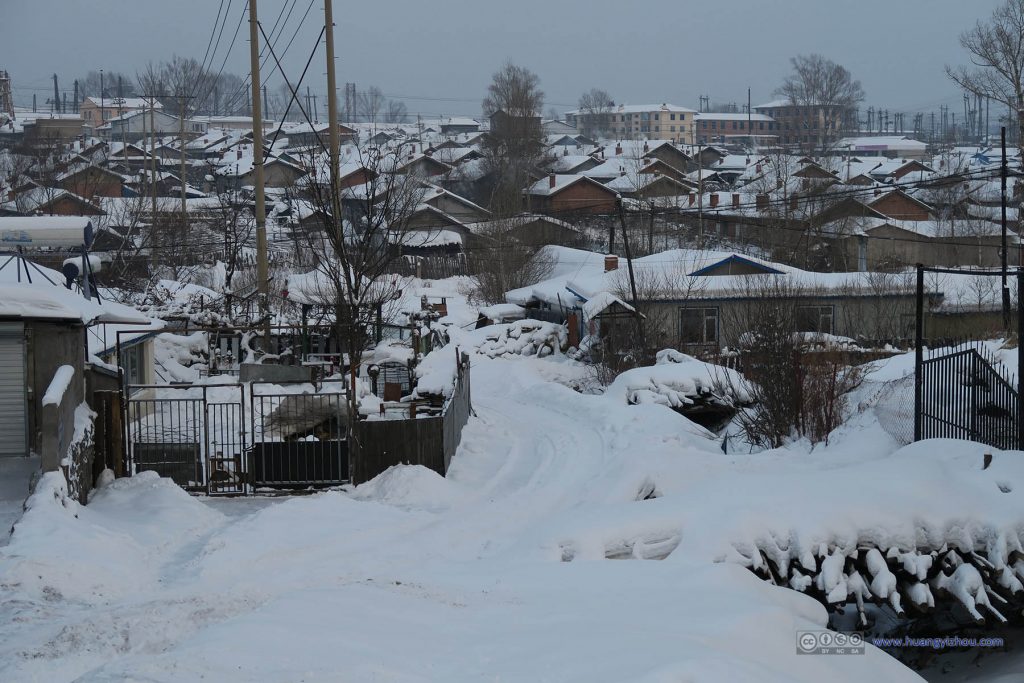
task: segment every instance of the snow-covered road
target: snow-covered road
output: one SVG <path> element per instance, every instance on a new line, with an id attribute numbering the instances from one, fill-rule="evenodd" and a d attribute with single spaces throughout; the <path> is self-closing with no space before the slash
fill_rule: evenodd
<path id="1" fill-rule="evenodd" d="M 662 406 L 626 407 L 607 397 L 581 395 L 551 380 L 582 371 L 565 361 L 473 359 L 474 418 L 470 421 L 447 480 L 421 468 L 397 468 L 350 494 L 339 492 L 287 499 L 200 501 L 149 473 L 100 489 L 86 508 L 61 499 L 59 478 L 46 477 L 0 560 L 0 681 L 805 681 L 920 680 L 877 649 L 857 657 L 797 656 L 796 632 L 824 626 L 827 613 L 818 603 L 793 591 L 771 587 L 728 559 L 709 532 L 761 534 L 755 520 L 777 514 L 784 532 L 807 510 L 765 508 L 803 490 L 786 475 L 813 467 L 805 484 L 808 505 L 835 495 L 817 488 L 853 475 L 853 464 L 878 456 L 839 446 L 826 466 L 811 465 L 821 454 L 766 454 L 758 460 L 727 456 L 695 426 Z M 904 465 L 882 461 L 863 478 L 916 467 L 911 456 Z M 665 561 L 610 560 L 605 557 L 661 557 L 678 547 Z M 949 462 L 967 465 L 970 453 Z M 654 488 L 661 497 L 640 501 Z M 992 476 L 1016 477 L 1016 469 Z M 735 477 L 749 470 L 751 482 Z"/>

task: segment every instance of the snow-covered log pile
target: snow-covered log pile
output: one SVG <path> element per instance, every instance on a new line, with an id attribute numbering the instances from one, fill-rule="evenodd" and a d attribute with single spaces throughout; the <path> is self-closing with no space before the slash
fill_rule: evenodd
<path id="1" fill-rule="evenodd" d="M 730 408 L 749 403 L 751 398 L 746 380 L 734 370 L 704 362 L 674 350 L 668 349 L 657 353 L 656 365 L 631 369 L 619 375 L 604 393 L 611 397 L 622 397 L 629 405 L 644 404 L 662 404 L 677 410 L 696 405 L 710 405 Z"/>
<path id="2" fill-rule="evenodd" d="M 568 346 L 568 337 L 566 328 L 559 324 L 535 320 L 519 320 L 511 323 L 491 326 L 484 328 L 484 338 L 477 341 L 475 345 L 478 352 L 491 358 L 509 355 L 536 356 L 543 357 L 562 353 Z"/>
<path id="3" fill-rule="evenodd" d="M 982 544 L 968 542 L 966 531 L 960 545 L 945 543 L 935 549 L 921 548 L 879 547 L 871 543 L 858 543 L 851 547 L 823 543 L 795 554 L 785 542 L 762 543 L 739 551 L 749 569 L 765 580 L 811 595 L 833 612 L 845 614 L 845 608 L 852 605 L 856 612 L 855 628 L 868 629 L 874 623 L 867 604 L 884 605 L 898 618 L 919 618 L 949 612 L 957 624 L 1011 623 L 1024 625 L 1024 556 L 1019 535 L 999 535 Z"/>

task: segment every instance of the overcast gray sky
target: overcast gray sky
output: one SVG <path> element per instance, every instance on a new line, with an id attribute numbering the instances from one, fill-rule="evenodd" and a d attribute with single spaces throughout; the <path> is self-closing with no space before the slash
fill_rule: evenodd
<path id="1" fill-rule="evenodd" d="M 491 73 L 507 59 L 537 71 L 549 103 L 562 110 L 573 107 L 582 91 L 595 86 L 608 90 L 618 103 L 667 102 L 697 108 L 699 95 L 709 95 L 713 102 L 743 102 L 750 86 L 755 104 L 768 99 L 788 70 L 791 55 L 818 52 L 846 66 L 864 85 L 868 105 L 903 111 L 928 111 L 946 103 L 961 111 L 961 97 L 945 77 L 942 65 L 962 63 L 966 58 L 956 39 L 962 30 L 990 13 L 1000 0 L 727 0 L 722 10 L 715 3 L 684 0 L 516 0 L 498 3 L 475 0 L 397 0 L 349 2 L 334 0 L 339 91 L 345 81 L 379 86 L 386 94 L 403 98 L 411 113 L 476 115 Z M 35 91 L 41 103 L 53 91 L 50 77 L 55 71 L 70 94 L 73 79 L 92 69 L 118 70 L 133 74 L 149 60 L 160 61 L 176 53 L 202 59 L 220 6 L 228 10 L 228 21 L 214 61 L 216 68 L 227 55 L 226 70 L 248 74 L 248 23 L 243 23 L 230 54 L 227 49 L 245 6 L 240 0 L 127 0 L 0 0 L 0 68 L 11 72 L 16 103 L 27 104 Z M 322 24 L 322 0 L 312 0 L 312 8 L 283 61 L 290 79 L 299 76 Z M 292 10 L 277 49 L 284 49 L 311 0 L 259 0 L 259 17 L 267 33 L 283 10 Z M 305 82 L 321 95 L 326 91 L 322 43 Z M 268 78 L 271 88 L 282 81 L 277 73 Z"/>

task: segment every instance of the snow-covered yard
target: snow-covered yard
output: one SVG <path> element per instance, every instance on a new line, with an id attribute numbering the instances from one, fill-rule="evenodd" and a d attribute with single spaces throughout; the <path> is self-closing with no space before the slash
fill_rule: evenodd
<path id="1" fill-rule="evenodd" d="M 825 626 L 826 610 L 812 598 L 764 583 L 742 565 L 752 549 L 772 542 L 794 554 L 822 543 L 912 543 L 923 535 L 934 541 L 967 535 L 1016 548 L 1024 519 L 1024 461 L 998 451 L 989 470 L 981 470 L 982 446 L 950 442 L 923 443 L 902 450 L 869 418 L 851 423 L 828 448 L 727 456 L 705 431 L 658 402 L 630 406 L 619 396 L 582 395 L 566 388 L 587 371 L 564 356 L 473 355 L 474 410 L 447 479 L 419 467 L 397 467 L 353 491 L 286 499 L 204 501 L 149 473 L 101 488 L 86 508 L 60 498 L 60 477 L 47 475 L 0 560 L 0 681 L 18 681 L 798 681 L 919 681 L 917 675 L 877 649 L 858 656 L 797 656 L 796 632 Z"/>

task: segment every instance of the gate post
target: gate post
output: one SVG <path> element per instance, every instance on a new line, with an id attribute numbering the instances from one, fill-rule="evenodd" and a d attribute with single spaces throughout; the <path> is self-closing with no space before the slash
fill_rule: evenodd
<path id="1" fill-rule="evenodd" d="M 1024 269 L 1019 266 L 1017 270 L 1017 293 L 1018 297 L 1017 308 L 1017 358 L 1018 362 L 1017 383 L 1017 412 L 1016 416 L 1017 426 L 1017 450 L 1024 450 L 1024 393 L 1024 364 L 1024 328 L 1024 290 Z"/>
<path id="2" fill-rule="evenodd" d="M 922 427 L 923 353 L 923 326 L 924 304 L 924 267 L 919 262 L 916 266 L 916 309 L 915 332 L 915 384 L 914 407 L 914 442 L 920 441 L 922 437 Z"/>

